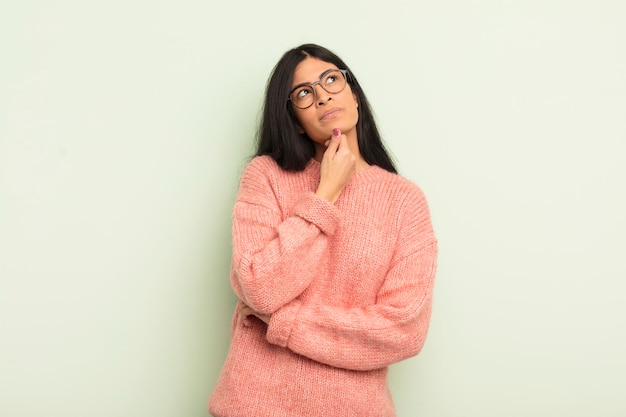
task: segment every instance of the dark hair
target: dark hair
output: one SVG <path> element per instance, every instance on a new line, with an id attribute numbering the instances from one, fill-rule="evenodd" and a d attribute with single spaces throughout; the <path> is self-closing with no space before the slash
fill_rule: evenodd
<path id="1" fill-rule="evenodd" d="M 313 44 L 304 44 L 286 52 L 276 64 L 267 83 L 261 121 L 257 135 L 257 147 L 256 156 L 269 155 L 284 169 L 290 171 L 299 171 L 305 168 L 309 160 L 315 156 L 315 148 L 311 139 L 305 134 L 299 134 L 297 122 L 292 105 L 287 100 L 293 80 L 293 76 L 297 65 L 308 57 L 316 58 L 333 64 L 342 69 L 348 70 L 347 81 L 357 98 L 359 116 L 356 129 L 360 154 L 368 164 L 375 165 L 394 173 L 398 172 L 385 148 L 377 127 L 368 101 L 354 74 L 338 56 L 326 48 Z"/>

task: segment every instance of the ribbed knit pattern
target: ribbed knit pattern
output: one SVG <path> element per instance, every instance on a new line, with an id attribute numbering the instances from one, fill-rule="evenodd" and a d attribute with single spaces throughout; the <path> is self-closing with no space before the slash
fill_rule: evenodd
<path id="1" fill-rule="evenodd" d="M 429 323 L 437 254 L 437 246 L 426 201 L 420 189 L 408 180 L 375 166 L 355 173 L 334 205 L 314 194 L 320 179 L 320 164 L 312 159 L 302 172 L 284 172 L 270 157 L 254 158 L 244 170 L 233 215 L 233 255 L 230 282 L 238 298 L 257 311 L 271 316 L 269 326 L 254 317 L 250 326 L 239 323 L 239 302 L 233 320 L 231 346 L 219 380 L 209 402 L 209 412 L 218 417 L 392 417 L 396 414 L 386 380 L 388 365 L 418 354 L 424 343 Z"/>

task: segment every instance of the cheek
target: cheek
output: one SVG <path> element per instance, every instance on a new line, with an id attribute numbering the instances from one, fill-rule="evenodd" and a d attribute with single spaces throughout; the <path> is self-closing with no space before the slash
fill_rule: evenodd
<path id="1" fill-rule="evenodd" d="M 356 125 L 360 117 L 359 110 L 356 103 L 352 102 L 348 112 L 350 121 L 348 123 Z"/>
<path id="2" fill-rule="evenodd" d="M 304 111 L 296 113 L 296 118 L 298 125 L 300 133 L 308 132 L 309 136 L 314 128 L 313 120 L 315 115 Z"/>

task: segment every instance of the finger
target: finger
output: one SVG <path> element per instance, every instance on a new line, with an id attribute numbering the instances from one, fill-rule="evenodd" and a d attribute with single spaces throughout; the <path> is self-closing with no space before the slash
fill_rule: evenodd
<path id="1" fill-rule="evenodd" d="M 244 312 L 240 310 L 238 319 L 238 323 L 241 325 L 242 323 L 243 325 L 246 318 L 246 316 L 242 313 Z"/>
<path id="2" fill-rule="evenodd" d="M 251 309 L 244 307 L 241 311 L 241 320 L 242 324 L 248 327 L 249 326 L 252 324 L 248 317 L 251 315 Z"/>
<path id="3" fill-rule="evenodd" d="M 334 130 L 333 128 L 333 132 L 330 138 L 326 143 L 326 146 L 328 146 L 333 142 L 337 142 L 339 139 L 341 135 L 341 133 L 339 129 L 335 128 Z"/>
<path id="4" fill-rule="evenodd" d="M 339 145 L 339 141 L 341 134 L 340 130 L 335 128 L 331 137 L 325 144 L 327 147 L 327 152 L 332 153 L 336 152 L 337 149 Z"/>
<path id="5" fill-rule="evenodd" d="M 246 326 L 250 326 L 251 324 L 250 320 L 248 318 L 252 313 L 252 309 L 245 304 L 243 304 L 240 310 L 240 321 Z"/>

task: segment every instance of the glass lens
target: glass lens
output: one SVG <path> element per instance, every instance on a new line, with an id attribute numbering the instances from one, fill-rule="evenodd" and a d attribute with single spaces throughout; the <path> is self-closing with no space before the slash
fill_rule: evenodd
<path id="1" fill-rule="evenodd" d="M 337 70 L 333 70 L 324 75 L 321 80 L 321 84 L 324 89 L 330 93 L 337 93 L 343 90 L 346 84 L 345 78 L 342 72 Z"/>
<path id="2" fill-rule="evenodd" d="M 294 105 L 299 108 L 306 108 L 313 104 L 314 98 L 315 97 L 312 86 L 306 85 L 305 86 L 301 86 L 295 89 L 291 94 L 291 100 Z"/>

